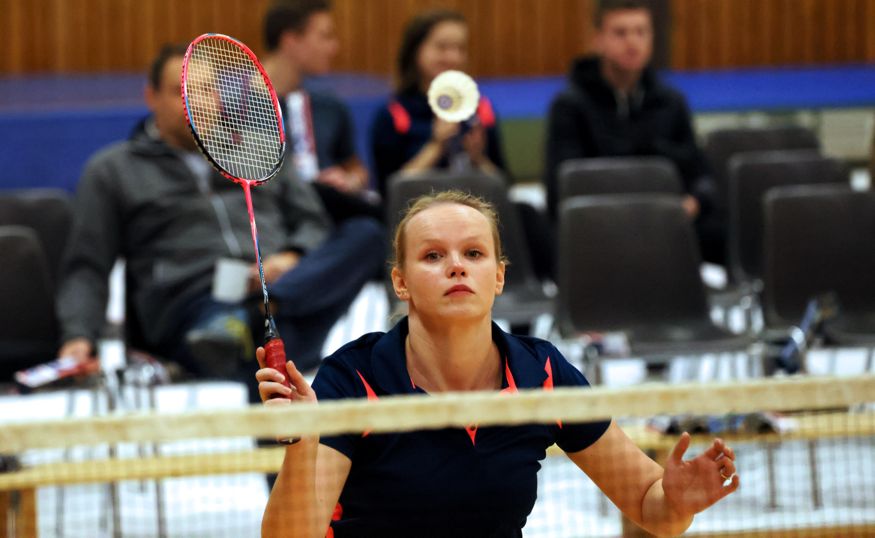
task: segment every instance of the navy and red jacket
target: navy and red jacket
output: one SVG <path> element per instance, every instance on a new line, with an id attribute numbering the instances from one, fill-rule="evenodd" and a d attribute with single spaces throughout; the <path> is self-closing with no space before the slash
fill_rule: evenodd
<path id="1" fill-rule="evenodd" d="M 610 421 L 576 424 L 560 423 L 506 427 L 470 427 L 387 434 L 352 434 L 320 438 L 320 442 L 348 456 L 352 463 L 328 536 L 341 537 L 449 536 L 506 537 L 522 536 L 521 530 L 534 505 L 537 493 L 537 473 L 549 447 L 554 443 L 567 452 L 577 452 L 593 444 L 606 430 Z M 412 382 L 406 366 L 405 344 L 408 328 L 406 317 L 387 333 L 370 333 L 347 345 L 325 359 L 312 385 L 320 401 L 350 398 L 375 399 L 388 395 L 427 394 Z M 534 388 L 550 390 L 555 386 L 589 386 L 585 378 L 548 341 L 508 334 L 493 324 L 493 337 L 504 363 L 502 393 Z"/>
<path id="2" fill-rule="evenodd" d="M 429 105 L 425 94 L 418 92 L 409 92 L 397 95 L 378 111 L 371 126 L 371 139 L 375 173 L 380 194 L 385 198 L 387 191 L 387 181 L 390 176 L 399 170 L 416 155 L 431 138 L 434 115 Z M 504 171 L 505 164 L 501 149 L 496 115 L 490 101 L 482 96 L 475 117 L 486 130 L 486 155 L 495 166 Z M 449 161 L 446 154 L 437 164 L 436 168 L 447 168 Z"/>

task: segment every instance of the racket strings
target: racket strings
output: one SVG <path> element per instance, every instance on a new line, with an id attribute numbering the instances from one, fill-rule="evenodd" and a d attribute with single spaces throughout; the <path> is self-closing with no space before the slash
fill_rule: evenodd
<path id="1" fill-rule="evenodd" d="M 187 74 L 186 96 L 191 124 L 205 151 L 220 167 L 236 178 L 250 180 L 268 179 L 275 171 L 282 158 L 283 146 L 280 119 L 275 109 L 272 95 L 264 76 L 245 52 L 231 43 L 222 39 L 206 39 L 197 44 L 192 51 Z"/>

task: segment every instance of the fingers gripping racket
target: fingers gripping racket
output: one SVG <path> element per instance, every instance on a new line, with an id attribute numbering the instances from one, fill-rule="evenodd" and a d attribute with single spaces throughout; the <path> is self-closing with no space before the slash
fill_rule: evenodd
<path id="1" fill-rule="evenodd" d="M 210 163 L 225 177 L 241 185 L 246 199 L 251 231 L 264 300 L 266 364 L 286 376 L 284 384 L 288 387 L 289 383 L 285 367 L 285 350 L 270 310 L 269 297 L 265 281 L 250 188 L 266 182 L 275 176 L 281 167 L 285 152 L 285 136 L 282 116 L 276 94 L 268 77 L 254 53 L 240 41 L 221 34 L 204 34 L 195 39 L 189 46 L 184 57 L 182 73 L 182 98 L 187 120 L 195 141 Z"/>

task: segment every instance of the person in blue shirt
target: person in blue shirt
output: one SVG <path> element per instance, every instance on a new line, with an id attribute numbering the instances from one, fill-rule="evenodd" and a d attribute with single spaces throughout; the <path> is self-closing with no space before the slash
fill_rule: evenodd
<path id="1" fill-rule="evenodd" d="M 263 64 L 278 95 L 285 122 L 288 152 L 287 166 L 291 166 L 300 180 L 311 184 L 335 223 L 359 217 L 383 218 L 383 209 L 375 200 L 376 194 L 370 190 L 367 169 L 355 153 L 353 120 L 347 105 L 331 92 L 314 88 L 309 79 L 331 73 L 331 63 L 340 50 L 330 0 L 271 0 L 263 20 L 263 33 L 266 52 L 263 58 Z"/>
<path id="2" fill-rule="evenodd" d="M 630 519 L 655 534 L 675 535 L 688 527 L 694 515 L 738 488 L 733 451 L 718 439 L 698 458 L 682 461 L 691 438 L 684 433 L 664 468 L 645 455 L 612 420 L 587 423 L 455 428 L 405 433 L 305 437 L 289 445 L 263 517 L 262 536 L 359 536 L 519 536 L 537 496 L 537 471 L 548 447 L 556 443 Z M 548 341 L 506 334 L 491 321 L 491 306 L 504 284 L 505 266 L 495 213 L 490 205 L 471 195 L 451 191 L 418 198 L 396 229 L 392 281 L 398 298 L 408 303 L 409 315 L 388 332 L 365 335 L 324 360 L 311 388 L 291 361 L 286 364 L 292 388 L 283 387 L 279 371 L 262 367 L 257 373 L 260 395 L 268 406 L 349 398 L 374 399 L 397 394 L 433 394 L 452 391 L 504 391 L 561 386 L 587 387 L 587 381 Z M 256 355 L 263 366 L 264 351 L 259 349 Z"/>

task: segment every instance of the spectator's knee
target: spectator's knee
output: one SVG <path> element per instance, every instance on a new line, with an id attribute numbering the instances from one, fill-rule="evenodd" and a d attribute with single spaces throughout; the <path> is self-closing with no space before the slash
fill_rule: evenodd
<path id="1" fill-rule="evenodd" d="M 350 226 L 363 236 L 375 240 L 382 240 L 385 238 L 386 230 L 383 224 L 371 217 L 354 217 L 356 218 L 347 219 L 344 224 Z"/>
<path id="2" fill-rule="evenodd" d="M 386 238 L 386 228 L 378 221 L 370 217 L 356 217 L 345 220 L 341 225 L 343 229 L 342 233 L 356 237 L 356 244 L 360 245 L 369 249 L 373 248 L 382 254 L 385 250 Z"/>
<path id="3" fill-rule="evenodd" d="M 376 278 L 382 277 L 385 266 L 387 254 L 387 234 L 386 227 L 379 221 L 370 217 L 357 217 L 352 219 L 348 219 L 344 224 L 350 227 L 350 231 L 354 234 L 358 252 L 358 259 L 368 270 L 372 270 Z"/>

